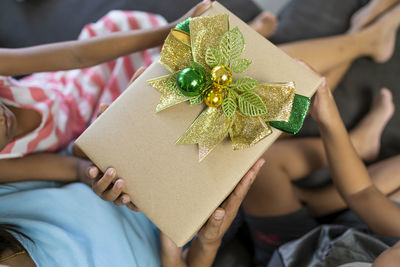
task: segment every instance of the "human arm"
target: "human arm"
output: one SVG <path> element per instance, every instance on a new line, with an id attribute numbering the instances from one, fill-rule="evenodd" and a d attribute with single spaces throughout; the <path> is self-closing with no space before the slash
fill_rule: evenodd
<path id="1" fill-rule="evenodd" d="M 55 71 L 82 68 L 91 66 L 114 59 L 118 57 L 149 48 L 161 45 L 171 29 L 182 19 L 192 16 L 198 16 L 210 7 L 210 0 L 205 0 L 197 5 L 180 19 L 165 26 L 146 30 L 135 30 L 124 32 L 111 33 L 105 36 L 91 38 L 84 40 L 79 40 L 56 43 L 24 48 L 10 49 L 0 49 L 0 75 L 13 76 L 33 73 L 38 72 Z"/>
<path id="2" fill-rule="evenodd" d="M 88 166 L 92 164 L 91 162 L 80 158 L 49 153 L 38 153 L 29 155 L 22 158 L 8 159 L 4 159 L 0 160 L 0 183 L 5 183 L 38 180 L 47 181 L 70 182 L 81 181 L 87 183 L 90 181 L 89 176 L 85 172 Z"/>
<path id="3" fill-rule="evenodd" d="M 212 265 L 224 235 L 230 226 L 237 214 L 239 208 L 257 174 L 265 161 L 261 157 L 242 179 L 227 199 L 222 203 L 220 207 L 216 209 L 212 215 L 200 231 L 197 238 L 193 242 L 189 248 L 186 259 L 182 254 L 182 248 L 178 248 L 167 236 L 161 233 L 161 254 L 162 262 L 164 267 L 175 266 L 204 267 Z"/>
<path id="4" fill-rule="evenodd" d="M 319 89 L 313 102 L 311 113 L 313 117 L 318 123 L 328 160 L 329 165 L 334 183 L 343 198 L 349 206 L 371 230 L 378 234 L 394 236 L 400 236 L 400 225 L 397 223 L 400 219 L 400 209 L 390 200 L 385 195 L 380 192 L 372 182 L 365 166 L 358 156 L 352 144 L 329 89 L 325 86 Z"/>

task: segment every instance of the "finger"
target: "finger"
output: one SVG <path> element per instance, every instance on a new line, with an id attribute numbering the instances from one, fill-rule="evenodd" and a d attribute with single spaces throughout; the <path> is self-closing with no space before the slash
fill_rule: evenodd
<path id="1" fill-rule="evenodd" d="M 174 257 L 181 257 L 182 248 L 177 247 L 175 243 L 166 235 L 164 233 L 160 231 L 160 240 L 163 254 L 166 255 Z"/>
<path id="2" fill-rule="evenodd" d="M 205 12 L 207 10 L 211 7 L 211 0 L 203 0 L 202 2 L 198 4 L 195 8 L 196 8 L 196 10 L 194 14 L 194 16 L 198 16 Z"/>
<path id="3" fill-rule="evenodd" d="M 228 217 L 233 219 L 235 217 L 238 210 L 248 191 L 256 176 L 263 165 L 264 165 L 265 161 L 263 158 L 260 158 L 246 174 L 242 179 L 228 198 L 222 205 L 226 212 Z"/>
<path id="4" fill-rule="evenodd" d="M 184 260 L 182 256 L 182 248 L 177 247 L 170 238 L 160 231 L 161 254 L 162 265 L 165 266 L 177 266 L 175 267 L 183 266 L 187 266 L 184 262 Z"/>
<path id="5" fill-rule="evenodd" d="M 135 72 L 130 81 L 128 85 L 129 85 L 135 81 L 146 69 L 146 67 L 142 67 L 144 66 L 141 67 Z"/>
<path id="6" fill-rule="evenodd" d="M 106 112 L 105 111 L 109 106 L 109 105 L 105 103 L 101 103 L 99 107 L 99 113 L 98 111 L 97 117 L 99 117 L 102 113 Z"/>
<path id="7" fill-rule="evenodd" d="M 125 185 L 125 181 L 122 179 L 118 179 L 114 184 L 111 189 L 105 191 L 102 196 L 102 199 L 108 201 L 116 201 L 121 194 L 122 192 L 122 190 Z"/>
<path id="8" fill-rule="evenodd" d="M 115 169 L 109 167 L 103 176 L 103 177 L 93 184 L 93 190 L 97 195 L 101 196 L 104 192 L 110 185 L 116 176 L 116 172 Z"/>
<path id="9" fill-rule="evenodd" d="M 320 77 L 321 77 L 321 74 L 319 73 L 309 64 L 300 59 L 296 58 L 294 59 L 301 65 L 312 72 L 316 75 Z"/>
<path id="10" fill-rule="evenodd" d="M 122 193 L 118 198 L 118 199 L 114 201 L 115 204 L 119 206 L 122 206 L 128 204 L 131 200 L 129 196 L 130 195 L 128 195 L 124 193 Z"/>
<path id="11" fill-rule="evenodd" d="M 199 238 L 204 238 L 205 240 L 214 241 L 220 238 L 222 238 L 222 234 L 223 234 L 221 230 L 225 215 L 225 210 L 221 208 L 218 208 L 209 219 L 206 224 L 199 233 L 202 236 Z"/>
<path id="12" fill-rule="evenodd" d="M 86 172 L 85 172 L 89 178 L 93 180 L 99 177 L 100 176 L 100 172 L 98 168 L 95 166 L 88 166 L 90 167 L 86 168 Z"/>

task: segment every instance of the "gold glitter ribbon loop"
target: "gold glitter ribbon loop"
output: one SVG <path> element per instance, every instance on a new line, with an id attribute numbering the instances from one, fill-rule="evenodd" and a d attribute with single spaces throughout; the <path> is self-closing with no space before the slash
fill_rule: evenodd
<path id="1" fill-rule="evenodd" d="M 199 159 L 200 161 L 204 159 L 228 134 L 229 129 L 231 125 L 232 120 L 226 117 L 221 108 L 212 108 L 208 107 L 207 109 L 203 111 L 184 134 L 178 139 L 177 144 L 198 144 L 199 148 Z"/>
<path id="2" fill-rule="evenodd" d="M 190 36 L 186 33 L 179 30 L 171 30 L 170 34 L 167 36 L 160 54 L 160 58 L 159 60 L 160 64 L 164 66 L 167 70 L 173 73 L 184 68 L 188 66 L 193 59 L 192 54 L 192 50 L 190 46 Z"/>
<path id="3" fill-rule="evenodd" d="M 160 101 L 156 108 L 156 112 L 158 112 L 162 110 L 172 106 L 183 102 L 188 100 L 187 96 L 180 95 L 175 92 L 175 91 L 170 89 L 166 84 L 170 76 L 171 75 L 166 75 L 168 76 L 164 76 L 147 81 L 151 86 L 158 90 L 161 94 L 161 96 Z"/>
<path id="4" fill-rule="evenodd" d="M 221 38 L 229 29 L 229 18 L 227 14 L 221 14 L 210 17 L 202 17 L 192 18 L 190 21 L 190 31 L 192 52 L 194 61 L 201 63 L 204 67 L 208 67 L 205 60 L 206 51 L 208 47 L 217 48 L 219 44 Z"/>
<path id="5" fill-rule="evenodd" d="M 244 149 L 254 145 L 271 134 L 272 130 L 268 122 L 275 121 L 289 122 L 295 94 L 295 86 L 293 82 L 259 84 L 254 88 L 245 88 L 251 86 L 247 80 L 247 85 L 243 85 L 246 81 L 242 81 L 242 90 L 249 90 L 260 98 L 267 110 L 267 114 L 256 117 L 246 116 L 236 110 L 231 118 L 228 118 L 221 107 L 215 108 L 209 107 L 205 109 L 178 140 L 176 144 L 198 144 L 199 150 L 199 161 L 203 160 L 209 153 L 229 135 L 234 150 Z M 191 61 L 201 64 L 208 74 L 212 68 L 206 62 L 206 52 L 208 48 L 219 49 L 221 37 L 229 31 L 229 18 L 227 14 L 193 18 L 189 20 L 190 34 L 173 28 L 166 39 L 161 52 L 159 61 L 166 69 L 175 74 L 182 69 L 192 66 Z M 147 81 L 162 94 L 156 109 L 157 112 L 190 99 L 189 97 L 182 95 L 171 87 L 170 83 L 174 78 L 172 74 Z M 255 105 L 248 100 L 247 105 Z"/>
<path id="6" fill-rule="evenodd" d="M 260 84 L 253 89 L 253 92 L 257 93 L 261 98 L 267 107 L 268 113 L 262 118 L 266 121 L 283 121 L 287 122 L 289 120 L 293 103 L 295 92 L 295 86 L 294 82 L 287 82 L 285 83 L 268 83 Z"/>

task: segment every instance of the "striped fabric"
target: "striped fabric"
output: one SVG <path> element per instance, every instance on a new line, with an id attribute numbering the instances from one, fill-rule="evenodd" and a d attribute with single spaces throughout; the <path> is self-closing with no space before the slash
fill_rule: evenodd
<path id="1" fill-rule="evenodd" d="M 4 104 L 37 110 L 42 115 L 42 121 L 39 127 L 32 132 L 11 142 L 0 153 L 0 158 L 10 158 L 21 157 L 30 153 L 55 151 L 65 148 L 69 143 L 83 132 L 96 116 L 100 103 L 110 103 L 116 99 L 126 87 L 135 71 L 141 66 L 149 66 L 158 56 L 161 48 L 155 48 L 125 56 L 98 66 L 83 69 L 33 74 L 21 80 L 0 76 L 0 99 Z M 112 32 L 151 28 L 166 25 L 165 19 L 158 15 L 135 11 L 112 11 L 95 23 L 85 26 L 78 39 L 85 39 L 106 34 Z"/>

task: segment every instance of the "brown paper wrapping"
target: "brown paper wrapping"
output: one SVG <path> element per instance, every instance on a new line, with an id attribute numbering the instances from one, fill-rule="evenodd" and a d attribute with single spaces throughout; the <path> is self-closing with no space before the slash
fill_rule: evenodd
<path id="1" fill-rule="evenodd" d="M 198 157 L 198 149 L 196 145 L 175 145 L 176 141 L 188 128 L 202 111 L 202 105 L 191 106 L 186 102 L 156 113 L 155 109 L 160 99 L 160 92 L 148 85 L 147 81 L 170 73 L 157 62 L 151 65 L 75 142 L 102 171 L 111 166 L 117 169 L 118 176 L 126 180 L 126 191 L 131 197 L 134 203 L 166 234 L 179 246 L 182 246 L 192 238 L 212 213 L 234 188 L 242 177 L 255 162 L 279 136 L 281 132 L 273 128 L 272 135 L 251 148 L 235 151 L 227 138 L 199 164 Z M 306 69 L 256 32 L 217 2 L 214 2 L 211 9 L 204 15 L 225 13 L 229 14 L 231 28 L 238 26 L 247 42 L 243 57 L 251 59 L 253 63 L 244 75 L 252 77 L 262 82 L 280 82 L 293 81 L 296 85 L 296 93 L 311 97 L 321 82 L 320 78 Z"/>

